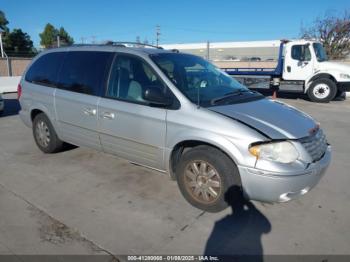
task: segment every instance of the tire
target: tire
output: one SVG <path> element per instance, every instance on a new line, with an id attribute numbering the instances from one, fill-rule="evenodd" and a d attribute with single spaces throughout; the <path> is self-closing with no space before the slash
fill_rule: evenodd
<path id="1" fill-rule="evenodd" d="M 39 113 L 41 114 L 36 115 L 33 121 L 33 129 L 32 127 L 34 139 L 37 145 L 42 152 L 47 153 L 54 153 L 58 152 L 62 149 L 63 145 L 63 142 L 58 138 L 56 133 L 50 121 L 47 116 L 43 113 Z"/>
<path id="2" fill-rule="evenodd" d="M 333 100 L 337 93 L 337 88 L 336 83 L 330 79 L 326 78 L 320 78 L 322 79 L 317 79 L 311 83 L 311 84 L 307 92 L 308 96 L 309 97 L 311 101 L 321 103 L 327 103 L 332 100 Z"/>
<path id="3" fill-rule="evenodd" d="M 182 155 L 176 172 L 178 185 L 181 192 L 186 200 L 195 207 L 208 212 L 218 212 L 223 210 L 229 206 L 225 199 L 225 195 L 230 187 L 236 185 L 240 186 L 241 184 L 238 168 L 230 158 L 221 151 L 215 148 L 206 145 L 202 145 L 193 148 L 187 151 Z"/>

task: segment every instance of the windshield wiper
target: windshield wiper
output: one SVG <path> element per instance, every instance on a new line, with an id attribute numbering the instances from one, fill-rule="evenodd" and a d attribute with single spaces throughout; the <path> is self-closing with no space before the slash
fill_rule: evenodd
<path id="1" fill-rule="evenodd" d="M 227 99 L 232 97 L 239 96 L 246 92 L 251 92 L 250 90 L 244 89 L 238 89 L 240 90 L 233 91 L 226 94 L 220 97 L 215 98 L 211 100 L 210 99 L 210 104 L 213 105 L 217 104 L 219 102 Z"/>

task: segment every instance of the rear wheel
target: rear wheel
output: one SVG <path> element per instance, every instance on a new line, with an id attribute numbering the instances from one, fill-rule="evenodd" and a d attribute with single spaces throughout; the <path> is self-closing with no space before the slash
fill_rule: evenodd
<path id="1" fill-rule="evenodd" d="M 47 116 L 43 113 L 39 113 L 41 114 L 36 115 L 33 121 L 33 133 L 34 139 L 39 149 L 45 153 L 53 153 L 57 152 L 61 150 L 63 146 L 63 142 L 58 138 L 56 133 L 50 121 Z"/>
<path id="2" fill-rule="evenodd" d="M 335 83 L 330 79 L 326 78 L 320 78 L 322 79 L 317 79 L 313 81 L 308 90 L 308 95 L 309 97 L 313 102 L 326 103 L 332 100 L 336 96 L 337 92 L 337 87 Z"/>
<path id="3" fill-rule="evenodd" d="M 225 199 L 225 195 L 230 187 L 234 185 L 240 185 L 240 180 L 238 170 L 236 166 L 231 159 L 218 149 L 205 145 L 195 147 L 187 151 L 182 155 L 179 166 L 177 169 L 177 181 L 182 194 L 189 203 L 198 208 L 210 212 L 218 212 L 224 209 L 229 205 Z"/>

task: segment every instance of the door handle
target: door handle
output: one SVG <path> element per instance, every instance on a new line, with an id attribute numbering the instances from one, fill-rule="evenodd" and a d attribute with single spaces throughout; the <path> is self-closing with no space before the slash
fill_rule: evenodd
<path id="1" fill-rule="evenodd" d="M 291 66 L 287 66 L 287 72 L 291 72 Z"/>
<path id="2" fill-rule="evenodd" d="M 110 119 L 108 120 L 113 119 L 115 118 L 115 114 L 111 112 L 103 112 L 102 117 L 104 119 Z"/>
<path id="3" fill-rule="evenodd" d="M 90 108 L 86 108 L 83 110 L 84 114 L 91 116 L 92 116 L 96 115 L 97 111 L 98 110 Z"/>

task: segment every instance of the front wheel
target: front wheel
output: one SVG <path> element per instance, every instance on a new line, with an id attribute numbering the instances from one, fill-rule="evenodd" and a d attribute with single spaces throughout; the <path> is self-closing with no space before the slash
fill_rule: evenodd
<path id="1" fill-rule="evenodd" d="M 332 100 L 336 96 L 337 92 L 337 87 L 335 83 L 330 79 L 326 78 L 320 78 L 322 79 L 317 79 L 311 83 L 311 84 L 307 92 L 309 97 L 313 102 L 326 103 Z"/>
<path id="2" fill-rule="evenodd" d="M 212 147 L 203 145 L 195 147 L 185 152 L 182 156 L 177 171 L 177 180 L 180 190 L 187 201 L 194 206 L 205 211 L 212 212 L 219 212 L 229 206 L 228 200 L 224 198 L 229 188 L 235 185 L 240 185 L 240 179 L 238 169 L 231 159 L 221 151 Z"/>

